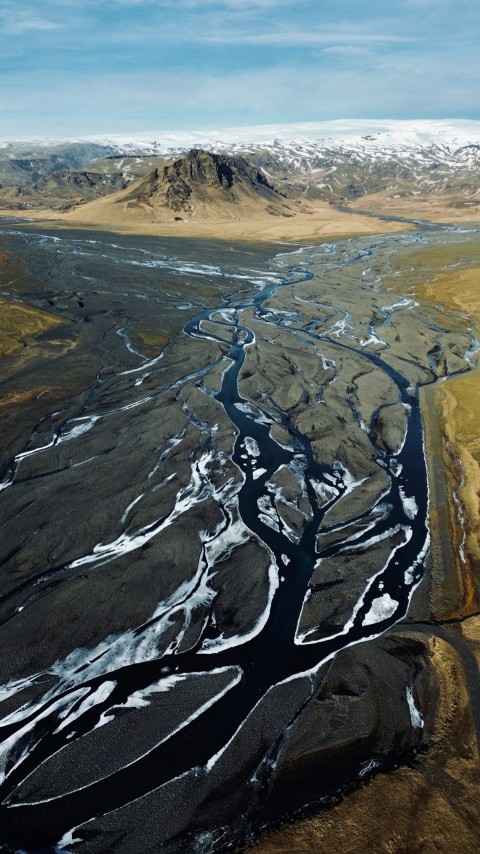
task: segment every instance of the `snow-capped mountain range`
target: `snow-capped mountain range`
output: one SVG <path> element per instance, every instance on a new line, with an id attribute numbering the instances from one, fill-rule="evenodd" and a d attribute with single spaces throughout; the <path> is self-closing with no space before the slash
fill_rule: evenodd
<path id="1" fill-rule="evenodd" d="M 479 196 L 480 138 L 480 121 L 451 120 L 396 121 L 392 120 L 338 120 L 334 121 L 217 129 L 209 131 L 171 132 L 86 137 L 67 140 L 40 139 L 0 140 L 0 186 L 28 188 L 34 183 L 34 195 L 40 190 L 35 184 L 40 178 L 60 176 L 65 183 L 65 170 L 88 170 L 96 187 L 108 184 L 114 176 L 128 183 L 148 173 L 157 165 L 155 161 L 176 159 L 193 148 L 232 155 L 241 154 L 266 173 L 269 178 L 286 186 L 287 190 L 313 199 L 322 198 L 342 202 L 382 191 L 395 194 L 454 192 L 459 199 L 476 205 Z M 112 192 L 107 185 L 101 192 Z"/>
<path id="2" fill-rule="evenodd" d="M 0 149 L 15 149 L 19 152 L 42 148 L 46 149 L 73 144 L 79 145 L 91 143 L 97 146 L 112 149 L 118 154 L 129 155 L 138 154 L 164 156 L 194 148 L 226 150 L 230 152 L 262 149 L 276 153 L 280 151 L 298 151 L 302 157 L 313 156 L 326 149 L 349 147 L 371 155 L 395 152 L 409 152 L 434 146 L 440 149 L 456 150 L 464 147 L 480 145 L 480 121 L 464 120 L 425 120 L 421 121 L 379 120 L 335 120 L 331 121 L 229 128 L 204 131 L 154 132 L 155 133 L 98 135 L 68 139 L 29 138 L 0 140 Z"/>
<path id="3" fill-rule="evenodd" d="M 108 137 L 90 137 L 89 141 L 118 148 L 119 153 L 134 153 L 140 150 L 146 154 L 163 154 L 182 151 L 193 147 L 237 151 L 253 150 L 292 151 L 301 153 L 302 157 L 314 156 L 324 149 L 351 147 L 370 155 L 396 151 L 412 151 L 433 146 L 452 150 L 471 145 L 480 145 L 480 121 L 452 120 L 447 121 L 425 120 L 420 122 L 360 120 L 339 121 L 334 121 L 220 129 L 216 131 L 165 133 L 138 136 L 116 135 Z"/>
<path id="4" fill-rule="evenodd" d="M 349 201 L 382 190 L 399 193 L 412 191 L 412 179 L 415 184 L 414 192 L 439 192 L 446 189 L 460 191 L 462 197 L 470 198 L 478 193 L 478 172 L 480 164 L 480 122 L 459 120 L 410 122 L 404 121 L 365 121 L 351 120 L 285 125 L 269 125 L 252 128 L 229 128 L 217 131 L 189 133 L 169 133 L 132 138 L 118 136 L 93 138 L 90 142 L 109 146 L 123 156 L 155 155 L 170 158 L 181 156 L 193 146 L 220 153 L 241 154 L 254 162 L 271 178 L 291 182 L 292 188 L 299 190 L 308 197 Z M 123 164 L 127 176 L 132 166 L 128 162 Z"/>

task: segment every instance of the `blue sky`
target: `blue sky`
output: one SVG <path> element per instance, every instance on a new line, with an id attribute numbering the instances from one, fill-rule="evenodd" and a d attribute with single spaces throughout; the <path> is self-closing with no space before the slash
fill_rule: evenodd
<path id="1" fill-rule="evenodd" d="M 479 118 L 480 0 L 109 0 L 0 0 L 0 136 L 59 136 L 175 130 L 349 118 Z"/>

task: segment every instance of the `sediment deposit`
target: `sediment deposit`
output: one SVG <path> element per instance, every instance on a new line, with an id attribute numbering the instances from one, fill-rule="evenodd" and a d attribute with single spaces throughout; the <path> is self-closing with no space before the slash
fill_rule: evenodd
<path id="1" fill-rule="evenodd" d="M 1 592 L 2 831 L 6 845 L 31 851 L 40 846 L 74 852 L 143 852 L 154 845 L 166 853 L 222 851 L 310 804 L 317 806 L 377 776 L 348 799 L 375 822 L 374 795 L 383 780 L 393 808 L 411 769 L 385 774 L 393 765 L 419 761 L 412 778 L 419 798 L 439 762 L 448 770 L 446 794 L 435 789 L 435 809 L 453 809 L 453 789 L 463 774 L 467 801 L 457 820 L 467 841 L 478 833 L 469 799 L 476 766 L 475 686 L 469 680 L 477 624 L 470 621 L 459 639 L 446 627 L 432 628 L 441 575 L 456 574 L 453 564 L 436 564 L 429 552 L 427 473 L 418 390 L 456 372 L 466 377 L 476 359 L 476 336 L 470 318 L 457 311 L 448 316 L 402 290 L 402 273 L 391 266 L 422 245 L 467 244 L 475 237 L 435 228 L 295 248 L 165 239 L 62 230 L 48 231 L 21 226 L 3 227 L 0 247 L 20 275 L 1 284 L 6 300 L 17 296 L 34 311 L 51 311 L 53 324 L 39 333 L 27 362 L 15 348 L 5 360 L 5 416 L 0 498 L 3 522 Z M 460 709 L 467 723 L 470 755 L 452 761 L 461 744 L 454 711 Z M 317 842 L 343 808 L 341 803 L 316 824 Z M 428 815 L 417 832 L 428 835 Z M 402 846 L 412 838 L 400 827 Z"/>

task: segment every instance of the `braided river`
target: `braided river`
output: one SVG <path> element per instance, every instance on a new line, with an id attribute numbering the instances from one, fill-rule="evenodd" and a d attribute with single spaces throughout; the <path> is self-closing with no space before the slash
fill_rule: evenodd
<path id="1" fill-rule="evenodd" d="M 11 383 L 35 389 L 5 439 L 0 476 L 1 537 L 0 546 L 0 850 L 31 852 L 203 852 L 231 850 L 285 810 L 275 806 L 275 785 L 291 739 L 313 703 L 330 665 L 340 651 L 373 641 L 403 619 L 423 574 L 429 548 L 427 475 L 418 387 L 469 367 L 478 345 L 466 323 L 455 332 L 420 306 L 413 293 L 397 295 L 394 258 L 417 247 L 468 238 L 457 231 L 420 225 L 415 231 L 344 240 L 331 244 L 264 247 L 30 228 L 6 223 L 0 229 L 0 246 L 30 277 L 25 284 L 2 280 L 2 295 L 54 313 L 63 322 L 40 336 L 30 361 L 11 362 Z M 326 798 L 375 769 L 380 762 L 372 747 L 371 757 L 345 753 L 334 775 L 323 771 L 310 799 Z M 422 729 L 421 704 L 413 683 L 405 682 L 402 699 L 413 732 Z"/>

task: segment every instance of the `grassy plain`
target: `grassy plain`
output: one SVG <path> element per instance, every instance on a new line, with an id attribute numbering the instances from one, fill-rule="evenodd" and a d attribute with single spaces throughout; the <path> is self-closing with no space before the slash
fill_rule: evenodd
<path id="1" fill-rule="evenodd" d="M 20 348 L 27 347 L 33 338 L 65 321 L 52 312 L 29 306 L 25 303 L 0 295 L 0 358 L 4 358 Z M 0 288 L 10 287 L 12 283 L 20 294 L 25 286 L 30 289 L 36 288 L 36 284 L 28 275 L 21 265 L 4 252 L 0 252 Z"/>
<path id="2" fill-rule="evenodd" d="M 467 242 L 420 249 L 403 258 L 400 266 L 393 266 L 389 284 L 400 293 L 413 296 L 425 303 L 431 304 L 436 321 L 453 330 L 460 321 L 464 324 L 465 318 L 470 320 L 472 333 L 478 340 L 480 336 L 480 238 Z M 458 494 L 465 518 L 468 550 L 476 561 L 480 559 L 480 372 L 478 368 L 451 378 L 433 388 L 433 396 L 441 422 L 444 438 L 450 449 L 443 447 L 451 492 Z M 456 542 L 461 544 L 462 538 L 457 530 Z"/>
<path id="3" fill-rule="evenodd" d="M 144 345 L 149 348 L 160 349 L 166 346 L 169 340 L 169 328 L 161 328 L 154 331 L 142 327 L 135 330 L 136 334 L 140 337 Z"/>
<path id="4" fill-rule="evenodd" d="M 449 556 L 456 564 L 457 579 L 455 595 L 450 578 L 448 588 L 439 589 L 433 611 L 438 618 L 461 618 L 476 612 L 480 606 L 480 585 L 477 581 L 480 553 L 480 368 L 450 378 L 430 389 L 424 389 L 423 400 L 424 418 L 427 428 L 428 461 L 431 481 L 444 477 L 444 500 L 430 501 L 431 524 L 439 542 L 450 540 Z M 467 320 L 475 337 L 480 339 L 480 241 L 478 237 L 469 241 L 420 249 L 404 257 L 397 266 L 393 265 L 389 283 L 397 292 L 412 296 L 431 306 L 433 321 L 453 331 Z M 435 431 L 431 426 L 432 414 L 426 410 L 429 405 L 434 407 L 441 431 L 441 442 L 435 441 Z M 440 522 L 440 517 L 448 528 L 448 538 Z M 441 459 L 443 476 L 438 470 Z M 445 549 L 442 560 L 447 560 Z"/>

